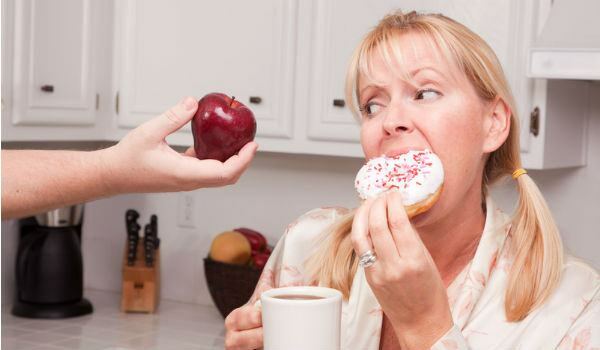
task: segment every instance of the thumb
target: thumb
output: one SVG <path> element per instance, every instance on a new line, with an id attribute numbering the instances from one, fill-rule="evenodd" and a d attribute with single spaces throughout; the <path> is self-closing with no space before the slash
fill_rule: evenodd
<path id="1" fill-rule="evenodd" d="M 178 130 L 193 118 L 198 106 L 196 99 L 192 97 L 186 97 L 179 103 L 158 116 L 145 123 L 143 126 L 145 128 L 149 135 L 153 135 L 162 140 L 163 139 L 172 133 Z"/>

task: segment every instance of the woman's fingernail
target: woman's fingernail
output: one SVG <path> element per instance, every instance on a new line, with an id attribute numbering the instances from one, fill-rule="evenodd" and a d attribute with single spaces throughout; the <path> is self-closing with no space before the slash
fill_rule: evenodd
<path id="1" fill-rule="evenodd" d="M 196 106 L 196 102 L 193 98 L 189 97 L 186 97 L 182 102 L 182 103 L 186 110 L 191 110 Z"/>

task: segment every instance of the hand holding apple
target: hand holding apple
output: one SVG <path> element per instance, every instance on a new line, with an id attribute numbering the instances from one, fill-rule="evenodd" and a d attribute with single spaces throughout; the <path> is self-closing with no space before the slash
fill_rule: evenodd
<path id="1" fill-rule="evenodd" d="M 222 93 L 210 93 L 203 97 L 198 103 L 198 108 L 192 120 L 192 130 L 194 141 L 194 148 L 196 156 L 200 159 L 214 159 L 223 162 L 238 152 L 246 144 L 254 139 L 256 132 L 256 121 L 251 110 L 240 102 Z"/>
<path id="2" fill-rule="evenodd" d="M 257 147 L 256 142 L 240 143 L 243 147 L 237 155 L 231 157 L 224 162 L 211 159 L 198 160 L 192 147 L 184 153 L 179 153 L 168 145 L 165 138 L 178 130 L 190 121 L 200 108 L 194 98 L 186 97 L 178 104 L 170 108 L 162 114 L 144 123 L 127 134 L 117 145 L 95 152 L 98 156 L 98 171 L 102 176 L 103 183 L 97 184 L 102 187 L 103 197 L 121 193 L 185 191 L 205 187 L 215 187 L 233 184 L 247 168 L 255 155 Z"/>

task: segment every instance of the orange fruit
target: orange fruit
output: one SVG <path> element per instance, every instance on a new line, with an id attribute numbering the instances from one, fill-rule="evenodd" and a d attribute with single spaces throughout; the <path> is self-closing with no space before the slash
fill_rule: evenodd
<path id="1" fill-rule="evenodd" d="M 240 265 L 247 264 L 251 256 L 251 248 L 250 244 L 243 234 L 235 231 L 226 231 L 217 235 L 212 242 L 209 255 L 213 260 L 225 263 Z"/>

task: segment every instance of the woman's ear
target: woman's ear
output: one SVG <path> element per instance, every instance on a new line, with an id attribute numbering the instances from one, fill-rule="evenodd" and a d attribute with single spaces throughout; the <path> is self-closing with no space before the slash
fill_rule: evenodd
<path id="1" fill-rule="evenodd" d="M 510 131 L 511 119 L 512 111 L 502 98 L 497 97 L 490 105 L 483 124 L 484 129 L 483 132 L 484 136 L 483 149 L 483 153 L 490 153 L 498 149 L 506 140 Z"/>

